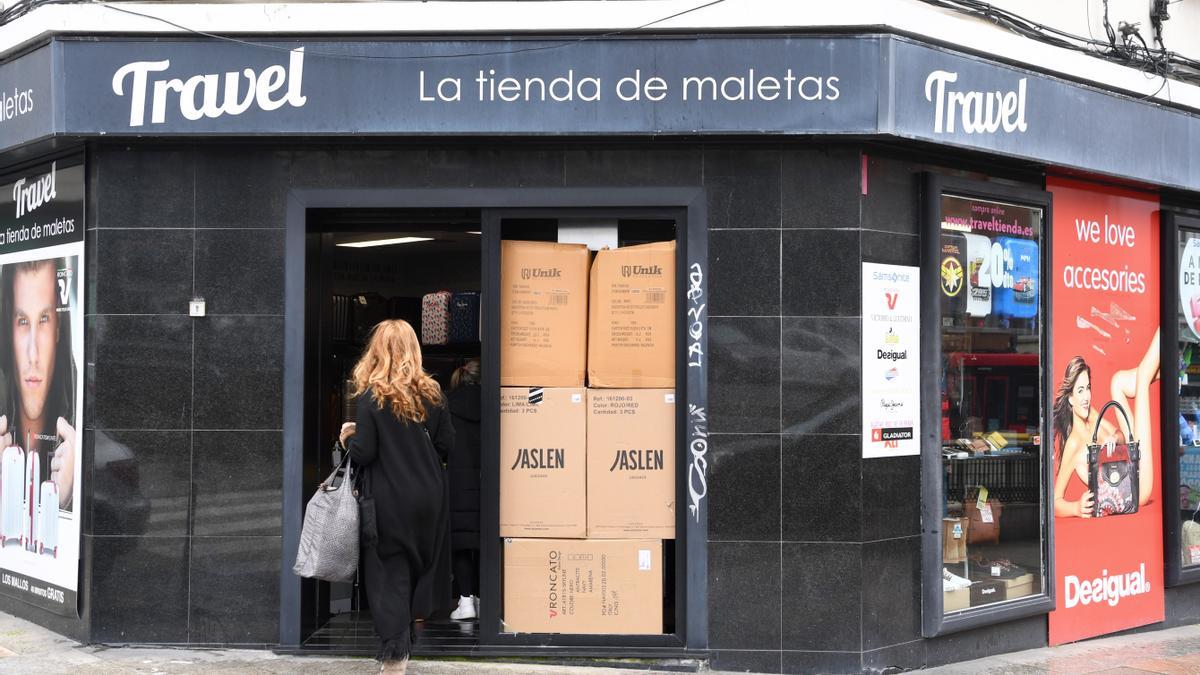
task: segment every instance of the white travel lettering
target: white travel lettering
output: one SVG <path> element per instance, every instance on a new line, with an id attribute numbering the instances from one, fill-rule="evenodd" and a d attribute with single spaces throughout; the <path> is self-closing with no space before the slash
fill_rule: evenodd
<path id="1" fill-rule="evenodd" d="M 958 82 L 958 73 L 939 70 L 930 73 L 925 82 L 925 99 L 934 104 L 934 133 L 956 133 L 956 117 L 964 133 L 994 133 L 1003 128 L 1006 133 L 1027 131 L 1025 101 L 1026 103 L 1027 78 L 1020 78 L 1016 91 L 962 91 L 948 90 L 947 85 Z"/>
<path id="2" fill-rule="evenodd" d="M 30 185 L 25 177 L 14 182 L 13 197 L 16 208 L 16 218 L 20 218 L 24 215 L 53 200 L 56 196 L 56 162 L 53 162 L 49 173 L 37 179 Z"/>
<path id="3" fill-rule="evenodd" d="M 222 81 L 220 73 L 198 74 L 185 80 L 180 78 L 154 80 L 150 104 L 151 124 L 164 124 L 171 92 L 177 94 L 180 115 L 190 121 L 227 115 L 234 116 L 242 114 L 255 102 L 263 111 L 272 111 L 287 105 L 301 108 L 307 100 L 302 91 L 304 48 L 290 50 L 288 65 L 271 65 L 259 73 L 250 68 L 226 72 Z M 145 122 L 147 92 L 150 88 L 149 73 L 166 71 L 170 66 L 170 60 L 136 62 L 124 65 L 113 74 L 112 87 L 116 96 L 130 96 L 130 127 L 142 126 Z M 246 80 L 244 97 L 241 93 L 242 77 Z M 124 82 L 128 79 L 132 80 L 127 88 Z"/>
<path id="4" fill-rule="evenodd" d="M 132 74 L 133 80 L 130 90 L 131 101 L 130 112 L 130 127 L 142 126 L 144 122 L 144 114 L 146 90 L 147 73 L 166 70 L 170 64 L 169 60 L 151 62 L 147 61 L 130 63 L 118 69 L 114 75 L 112 85 L 114 93 L 118 96 L 124 96 L 124 87 L 123 82 L 126 76 Z"/>

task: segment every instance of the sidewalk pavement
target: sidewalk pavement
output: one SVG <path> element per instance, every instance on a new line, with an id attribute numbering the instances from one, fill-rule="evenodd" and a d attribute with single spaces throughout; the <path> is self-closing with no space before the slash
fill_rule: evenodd
<path id="1" fill-rule="evenodd" d="M 206 673 L 261 674 L 362 674 L 378 672 L 379 666 L 373 659 L 361 658 L 294 656 L 277 655 L 268 650 L 129 647 L 114 648 L 81 644 L 22 619 L 0 612 L 0 674 L 41 675 L 85 672 L 89 675 L 145 674 L 154 675 Z M 603 667 L 573 667 L 459 660 L 415 660 L 409 666 L 408 673 L 418 675 L 558 675 L 568 671 L 572 675 L 679 675 L 646 670 Z"/>
<path id="2" fill-rule="evenodd" d="M 1095 639 L 1072 644 L 1018 652 L 953 664 L 924 671 L 930 675 L 1033 675 L 1047 673 L 1066 675 L 1101 673 L 1105 675 L 1200 675 L 1200 624 L 1169 629 Z"/>
<path id="3" fill-rule="evenodd" d="M 266 650 L 107 647 L 83 645 L 24 620 L 0 612 L 0 673 L 31 675 L 74 673 L 166 675 L 200 673 L 286 674 L 297 673 L 376 673 L 379 667 L 370 659 L 278 655 Z M 930 669 L 929 675 L 1036 675 L 1041 674 L 1068 675 L 1100 673 L 1107 675 L 1200 675 L 1200 625 L 1097 639 L 1069 645 L 1012 653 Z M 667 675 L 661 671 L 629 668 L 523 664 L 458 660 L 417 660 L 411 663 L 408 672 L 414 675 L 549 675 L 553 674 L 588 675 Z"/>

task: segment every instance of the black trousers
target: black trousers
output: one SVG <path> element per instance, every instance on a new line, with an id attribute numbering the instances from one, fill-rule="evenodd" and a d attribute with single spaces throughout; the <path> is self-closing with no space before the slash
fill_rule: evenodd
<path id="1" fill-rule="evenodd" d="M 479 596 L 479 551 L 475 549 L 460 549 L 453 552 L 453 578 L 454 594 L 456 598 L 460 596 Z"/>
<path id="2" fill-rule="evenodd" d="M 410 653 L 413 627 L 412 602 L 415 580 L 408 557 L 403 554 L 381 558 L 373 547 L 362 552 L 363 580 L 373 620 L 381 642 L 377 658 L 382 661 L 401 659 Z"/>

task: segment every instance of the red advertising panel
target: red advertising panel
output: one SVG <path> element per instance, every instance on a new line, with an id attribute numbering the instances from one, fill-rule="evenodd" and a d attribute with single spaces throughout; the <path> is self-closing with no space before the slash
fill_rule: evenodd
<path id="1" fill-rule="evenodd" d="M 1056 610 L 1049 616 L 1049 642 L 1059 644 L 1160 621 L 1164 618 L 1160 412 L 1159 341 L 1160 309 L 1158 200 L 1152 195 L 1060 179 L 1049 179 L 1048 188 L 1053 193 L 1051 334 L 1052 338 L 1051 391 L 1053 420 Z"/>

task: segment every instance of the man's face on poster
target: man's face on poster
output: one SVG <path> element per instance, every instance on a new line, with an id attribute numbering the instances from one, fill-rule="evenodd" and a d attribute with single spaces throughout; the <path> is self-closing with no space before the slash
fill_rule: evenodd
<path id="1" fill-rule="evenodd" d="M 42 419 L 53 376 L 58 329 L 58 318 L 56 308 L 56 283 L 55 266 L 47 262 L 32 269 L 17 271 L 13 279 L 13 314 L 12 318 L 13 360 L 19 385 L 19 395 L 23 413 L 30 420 Z"/>

